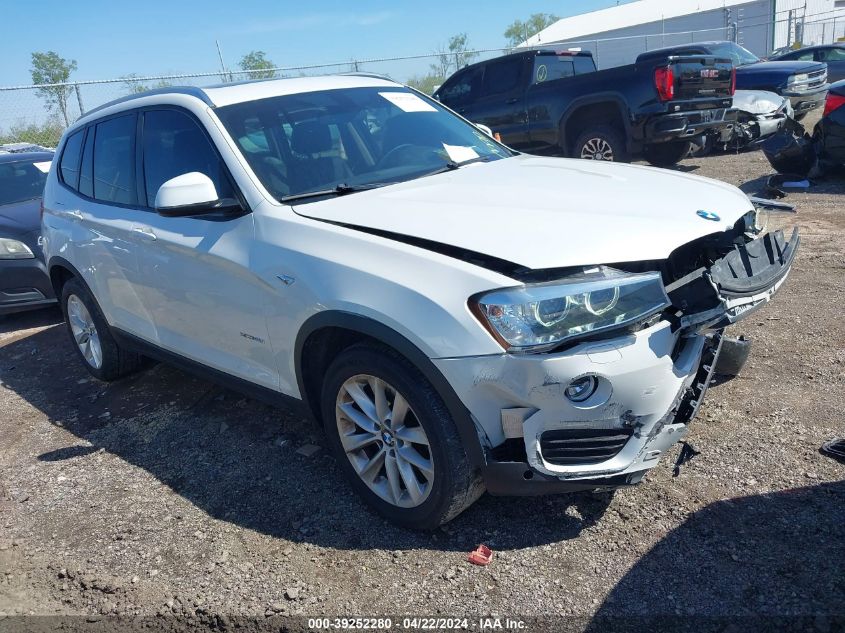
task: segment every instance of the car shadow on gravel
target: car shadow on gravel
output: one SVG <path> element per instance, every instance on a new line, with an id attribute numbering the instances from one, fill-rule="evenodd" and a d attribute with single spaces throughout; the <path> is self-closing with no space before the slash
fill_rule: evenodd
<path id="1" fill-rule="evenodd" d="M 323 443 L 318 431 L 297 412 L 267 406 L 163 364 L 111 384 L 99 382 L 89 377 L 68 340 L 64 325 L 57 325 L 0 347 L 0 378 L 3 388 L 10 389 L 46 415 L 51 423 L 74 434 L 84 442 L 43 453 L 38 461 L 84 460 L 101 448 L 146 471 L 213 518 L 276 537 L 341 549 L 420 549 L 469 551 L 482 541 L 497 550 L 517 549 L 572 539 L 602 518 L 612 496 L 583 494 L 534 498 L 492 498 L 486 495 L 455 520 L 431 535 L 396 528 L 367 509 L 352 492 L 325 449 L 308 458 L 296 452 L 302 445 Z M 123 487 L 110 489 L 109 473 L 90 471 L 90 485 L 96 494 L 122 496 Z M 156 498 L 143 498 L 142 503 L 158 504 Z"/>
<path id="2" fill-rule="evenodd" d="M 608 595 L 588 630 L 639 631 L 660 621 L 669 630 L 835 630 L 825 618 L 845 618 L 845 576 L 842 563 L 845 546 L 845 481 L 780 492 L 719 501 L 697 511 L 645 554 Z M 798 616 L 808 620 L 809 627 L 799 626 Z"/>

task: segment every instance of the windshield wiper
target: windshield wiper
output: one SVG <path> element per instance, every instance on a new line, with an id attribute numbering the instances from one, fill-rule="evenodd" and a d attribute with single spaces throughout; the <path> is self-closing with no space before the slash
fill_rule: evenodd
<path id="1" fill-rule="evenodd" d="M 441 167 L 431 172 L 422 175 L 429 176 L 456 170 L 466 165 L 478 162 L 490 162 L 493 158 L 489 156 L 480 156 L 460 162 L 450 161 L 446 163 Z"/>
<path id="2" fill-rule="evenodd" d="M 286 202 L 311 198 L 315 197 L 332 196 L 338 196 L 379 188 L 387 185 L 389 183 L 372 183 L 364 185 L 349 185 L 344 183 L 340 183 L 333 188 L 329 189 L 299 193 L 286 196 L 280 198 L 279 202 Z"/>

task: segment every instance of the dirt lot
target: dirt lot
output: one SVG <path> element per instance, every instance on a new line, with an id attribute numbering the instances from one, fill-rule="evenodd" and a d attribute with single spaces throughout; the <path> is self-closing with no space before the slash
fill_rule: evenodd
<path id="1" fill-rule="evenodd" d="M 74 356 L 57 313 L 47 310 L 0 321 L 0 614 L 149 615 L 148 623 L 190 623 L 221 627 L 239 616 L 294 629 L 307 626 L 296 614 L 335 616 L 414 615 L 468 616 L 470 630 L 479 630 L 479 616 L 541 617 L 550 631 L 566 625 L 601 630 L 604 617 L 709 616 L 711 624 L 760 613 L 790 627 L 799 621 L 780 617 L 809 616 L 805 625 L 828 631 L 844 624 L 827 616 L 845 617 L 845 467 L 819 454 L 820 443 L 845 432 L 845 204 L 845 181 L 832 180 L 787 199 L 800 207 L 797 217 L 778 217 L 777 223 L 800 223 L 803 242 L 793 273 L 775 302 L 734 329 L 754 339 L 752 358 L 742 377 L 713 387 L 690 436 L 701 453 L 674 479 L 671 471 L 677 448 L 640 486 L 609 497 L 581 495 L 526 499 L 485 497 L 441 531 L 425 535 L 393 528 L 366 509 L 350 492 L 325 450 L 306 458 L 295 451 L 304 444 L 322 442 L 308 423 L 288 411 L 272 409 L 163 365 L 109 386 L 90 379 Z M 758 191 L 771 169 L 760 152 L 686 160 L 681 169 Z M 482 541 L 497 552 L 487 568 L 469 566 L 465 554 Z M 0 630 L 32 625 L 34 619 L 0 618 Z M 747 629 L 760 621 L 742 620 Z"/>

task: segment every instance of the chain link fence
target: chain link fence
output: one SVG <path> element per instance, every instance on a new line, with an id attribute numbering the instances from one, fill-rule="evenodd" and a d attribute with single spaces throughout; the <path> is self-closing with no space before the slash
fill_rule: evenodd
<path id="1" fill-rule="evenodd" d="M 225 69 L 210 72 L 143 76 L 131 75 L 114 79 L 51 84 L 0 87 L 0 143 L 24 142 L 55 148 L 64 129 L 87 111 L 117 98 L 151 89 L 173 86 L 194 86 L 198 87 L 260 79 L 322 75 L 357 72 L 383 75 L 430 93 L 448 76 L 464 65 L 505 54 L 509 49 L 496 48 L 456 52 L 445 52 L 399 57 L 354 60 L 249 71 L 236 71 Z M 714 29 L 559 42 L 544 45 L 559 48 L 578 48 L 592 52 L 598 66 L 602 68 L 631 62 L 639 53 L 661 47 L 707 40 L 722 39 L 743 42 L 742 34 L 750 29 L 788 29 L 788 42 L 803 41 L 831 42 L 845 36 L 845 18 L 834 14 L 798 15 L 793 11 L 781 19 L 744 23 L 740 29 L 734 24 Z"/>

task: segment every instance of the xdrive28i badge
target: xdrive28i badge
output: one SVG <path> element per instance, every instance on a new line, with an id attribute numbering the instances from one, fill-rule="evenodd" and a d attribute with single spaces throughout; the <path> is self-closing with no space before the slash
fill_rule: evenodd
<path id="1" fill-rule="evenodd" d="M 714 221 L 718 221 L 721 219 L 719 215 L 713 212 L 706 211 L 702 210 L 699 210 L 695 213 L 700 217 L 706 220 Z"/>

